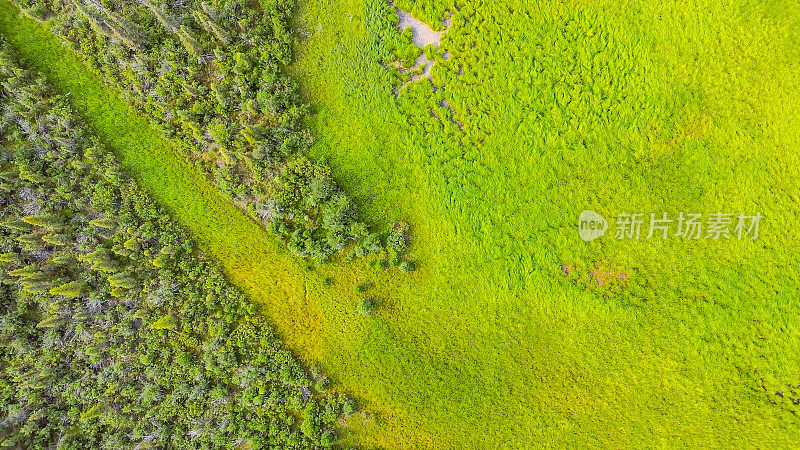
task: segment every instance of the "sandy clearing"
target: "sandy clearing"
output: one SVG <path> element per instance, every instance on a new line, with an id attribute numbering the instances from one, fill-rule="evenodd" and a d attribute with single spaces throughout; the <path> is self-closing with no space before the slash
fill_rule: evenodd
<path id="1" fill-rule="evenodd" d="M 411 27 L 413 35 L 413 44 L 423 49 L 428 44 L 434 45 L 438 50 L 440 42 L 440 38 L 443 31 L 435 32 L 425 23 L 417 19 L 410 14 L 395 7 L 399 21 L 398 25 L 401 32 L 407 27 Z"/>
<path id="2" fill-rule="evenodd" d="M 399 9 L 390 2 L 389 4 L 393 7 L 398 15 L 398 27 L 401 32 L 410 27 L 412 31 L 412 41 L 415 46 L 424 49 L 428 44 L 432 45 L 438 50 L 439 48 L 441 35 L 446 32 L 451 23 L 452 14 L 450 13 L 442 22 L 445 28 L 443 31 L 434 31 L 432 28 L 409 13 Z M 431 72 L 434 62 L 426 57 L 424 53 L 418 57 L 412 70 L 416 71 L 421 66 L 423 70 L 422 74 L 412 76 L 411 82 L 415 82 L 423 78 L 431 79 Z M 442 57 L 446 60 L 450 58 L 450 53 L 446 52 Z"/>

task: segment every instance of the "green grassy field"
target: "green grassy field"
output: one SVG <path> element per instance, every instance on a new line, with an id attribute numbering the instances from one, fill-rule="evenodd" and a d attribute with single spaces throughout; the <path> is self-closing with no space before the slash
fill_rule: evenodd
<path id="1" fill-rule="evenodd" d="M 427 352 L 442 361 L 414 392 L 401 391 L 402 398 L 438 439 L 515 448 L 543 440 L 551 445 L 656 446 L 797 445 L 795 406 L 773 394 L 798 383 L 797 258 L 798 163 L 800 63 L 800 11 L 795 3 L 701 2 L 689 7 L 676 2 L 396 2 L 436 28 L 448 11 L 455 14 L 440 47 L 451 59 L 437 59 L 431 83 L 424 79 L 393 94 L 392 77 L 384 67 L 393 35 L 392 10 L 379 1 L 308 1 L 299 26 L 312 34 L 301 46 L 294 70 L 316 111 L 308 122 L 318 137 L 315 153 L 326 156 L 370 215 L 387 223 L 403 218 L 415 225 L 416 254 L 425 275 L 418 288 L 397 299 L 397 334 L 429 342 Z M 613 235 L 587 244 L 578 239 L 575 220 L 582 209 L 593 209 L 611 218 L 622 212 L 762 213 L 765 217 L 758 240 L 614 240 Z M 597 260 L 631 276 L 626 288 L 585 284 Z M 571 277 L 560 272 L 563 265 L 573 265 Z M 574 286 L 576 269 L 584 278 Z"/>
<path id="2" fill-rule="evenodd" d="M 415 227 L 412 257 L 420 267 L 411 275 L 367 270 L 360 263 L 334 264 L 313 272 L 281 251 L 270 236 L 220 196 L 196 170 L 180 161 L 165 140 L 40 27 L 0 1 L 0 31 L 64 92 L 139 181 L 182 222 L 226 269 L 228 276 L 263 306 L 290 347 L 331 374 L 339 386 L 361 398 L 377 420 L 354 419 L 344 443 L 380 447 L 463 448 L 555 446 L 653 447 L 698 446 L 794 447 L 800 444 L 788 386 L 800 384 L 798 314 L 797 218 L 800 127 L 800 11 L 796 3 L 701 2 L 687 8 L 676 2 L 465 2 L 417 2 L 411 12 L 434 25 L 448 10 L 455 14 L 441 44 L 451 58 L 436 60 L 432 84 L 424 79 L 394 94 L 393 75 L 383 67 L 399 34 L 390 20 L 394 11 L 379 1 L 306 1 L 296 24 L 311 34 L 298 48 L 298 61 L 292 69 L 315 110 L 308 122 L 318 139 L 313 153 L 327 158 L 343 185 L 378 226 L 405 219 Z M 761 212 L 765 217 L 758 240 L 614 240 L 613 234 L 587 244 L 579 239 L 575 220 L 582 209 L 592 209 L 612 218 L 620 212 Z M 381 308 L 370 318 L 356 314 L 353 284 L 372 281 Z M 602 286 L 585 281 L 598 260 L 630 275 L 626 283 Z M 331 276 L 336 284 L 325 289 L 321 276 Z"/>

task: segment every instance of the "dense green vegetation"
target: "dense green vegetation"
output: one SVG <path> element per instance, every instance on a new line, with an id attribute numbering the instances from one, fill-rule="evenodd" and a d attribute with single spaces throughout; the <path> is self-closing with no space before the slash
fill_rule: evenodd
<path id="1" fill-rule="evenodd" d="M 328 388 L 328 380 L 315 369 L 308 373 L 283 346 L 254 304 L 227 282 L 216 265 L 203 256 L 191 238 L 138 188 L 103 145 L 83 130 L 64 97 L 51 89 L 45 81 L 17 65 L 5 42 L 0 42 L 0 279 L 0 433 L 4 446 L 36 448 L 57 446 L 67 448 L 146 446 L 228 448 L 232 446 L 301 448 L 332 445 L 337 419 L 354 411 L 354 402 Z"/>
<path id="2" fill-rule="evenodd" d="M 122 87 L 122 92 L 148 117 L 161 126 L 189 160 L 203 168 L 216 185 L 236 203 L 288 243 L 291 252 L 321 262 L 348 246 L 359 257 L 383 249 L 379 234 L 371 233 L 366 223 L 358 220 L 354 204 L 338 187 L 324 161 L 312 162 L 302 155 L 314 139 L 300 124 L 308 109 L 298 97 L 295 84 L 282 70 L 291 60 L 294 35 L 286 26 L 295 0 L 261 2 L 217 0 L 173 3 L 130 0 L 108 2 L 71 0 L 24 0 L 15 2 L 30 15 L 48 23 L 50 29 L 62 36 L 108 83 Z"/>

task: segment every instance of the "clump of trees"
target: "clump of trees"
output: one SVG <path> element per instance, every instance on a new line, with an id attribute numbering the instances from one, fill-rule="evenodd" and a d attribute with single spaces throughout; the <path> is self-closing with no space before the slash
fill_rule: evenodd
<path id="1" fill-rule="evenodd" d="M 12 448 L 261 448 L 300 448 L 329 447 L 336 439 L 338 418 L 354 413 L 355 402 L 332 389 L 323 374 L 308 370 L 287 350 L 255 308 L 198 249 L 193 240 L 124 173 L 113 155 L 78 125 L 63 96 L 57 95 L 41 80 L 19 67 L 5 44 L 0 41 L 0 444 Z M 131 46 L 148 44 L 146 32 L 123 20 L 103 22 L 132 40 Z M 190 46 L 198 45 L 189 28 L 175 25 Z M 228 27 L 217 31 L 228 39 Z"/>
<path id="2" fill-rule="evenodd" d="M 47 22 L 51 29 L 63 36 L 91 67 L 112 85 L 121 86 L 128 99 L 178 143 L 183 154 L 201 168 L 229 197 L 277 234 L 296 255 L 322 262 L 345 250 L 359 257 L 382 249 L 380 236 L 372 231 L 359 218 L 353 203 L 334 181 L 325 162 L 313 162 L 303 155 L 314 140 L 301 123 L 309 108 L 298 95 L 296 83 L 282 70 L 291 62 L 295 36 L 288 24 L 296 0 L 253 2 L 245 0 L 52 0 L 14 0 L 24 11 Z"/>

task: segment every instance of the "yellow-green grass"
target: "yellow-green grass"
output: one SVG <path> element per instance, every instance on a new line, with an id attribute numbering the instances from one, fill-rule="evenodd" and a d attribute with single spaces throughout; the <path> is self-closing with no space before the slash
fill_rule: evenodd
<path id="1" fill-rule="evenodd" d="M 415 290 L 398 295 L 390 322 L 399 336 L 429 342 L 427 352 L 443 361 L 438 367 L 419 367 L 417 390 L 400 392 L 408 408 L 442 445 L 518 448 L 542 444 L 560 446 L 798 446 L 796 407 L 774 393 L 800 389 L 798 322 L 798 226 L 800 163 L 800 11 L 796 2 L 656 2 L 457 1 L 394 2 L 434 25 L 448 11 L 456 13 L 441 42 L 451 59 L 438 59 L 432 73 L 436 92 L 426 80 L 404 88 L 395 100 L 390 75 L 381 63 L 392 33 L 391 10 L 383 1 L 305 0 L 297 25 L 311 35 L 300 45 L 293 71 L 315 111 L 308 121 L 318 139 L 313 153 L 326 157 L 370 217 L 389 223 L 402 218 L 415 225 L 415 253 L 423 272 Z M 679 212 L 764 214 L 759 240 L 617 241 L 611 235 L 587 244 L 578 239 L 577 214 L 587 207 L 612 218 L 621 212 L 668 213 L 674 219 Z M 585 287 L 560 271 L 563 265 L 575 265 L 586 280 L 596 260 L 629 274 L 628 288 Z M 424 360 L 415 352 L 413 361 L 383 359 L 384 370 Z M 439 101 L 446 100 L 463 129 L 457 127 Z M 365 379 L 379 393 L 386 380 Z"/>
<path id="2" fill-rule="evenodd" d="M 62 90 L 143 185 L 187 227 L 237 284 L 264 306 L 288 344 L 306 358 L 321 361 L 324 369 L 377 413 L 377 423 L 350 422 L 359 433 L 344 442 L 390 447 L 523 448 L 536 446 L 797 446 L 797 421 L 786 402 L 772 406 L 772 392 L 800 382 L 797 260 L 788 249 L 797 244 L 797 97 L 797 12 L 789 2 L 774 2 L 785 14 L 762 22 L 744 2 L 697 4 L 692 10 L 670 3 L 520 3 L 462 3 L 447 38 L 453 56 L 433 69 L 440 92 L 420 82 L 393 98 L 388 74 L 377 62 L 390 35 L 383 1 L 308 1 L 302 16 L 313 35 L 301 45 L 299 63 L 293 68 L 316 111 L 309 121 L 319 139 L 313 153 L 326 156 L 369 217 L 381 225 L 405 218 L 415 226 L 414 257 L 421 269 L 409 276 L 363 270 L 360 264 L 334 265 L 318 271 L 335 279 L 333 288 L 323 288 L 319 276 L 288 256 L 257 225 L 223 199 L 196 170 L 180 161 L 162 136 L 94 78 L 44 30 L 0 2 L 0 31 Z M 759 242 L 619 242 L 604 238 L 587 245 L 578 239 L 574 220 L 585 206 L 609 215 L 624 211 L 759 211 L 767 216 Z M 631 274 L 630 287 L 623 291 L 583 290 L 559 270 L 564 263 L 586 266 L 603 257 Z M 357 315 L 352 285 L 361 280 L 373 282 L 381 308 L 372 318 Z M 447 99 L 465 128 L 431 118 L 430 109 L 447 120 L 440 99 Z M 453 7 L 445 2 L 416 2 L 423 18 Z M 567 96 L 592 101 L 598 88 L 600 106 L 562 105 Z M 597 65 L 584 68 L 583 54 L 600 55 Z"/>

